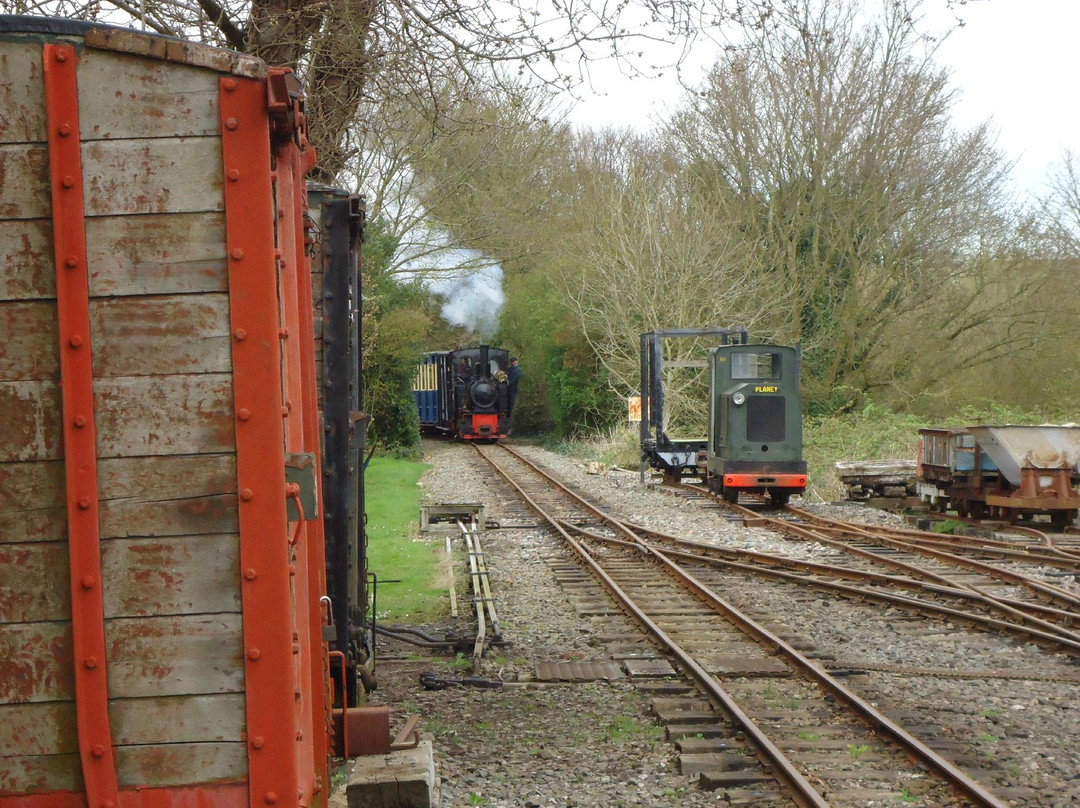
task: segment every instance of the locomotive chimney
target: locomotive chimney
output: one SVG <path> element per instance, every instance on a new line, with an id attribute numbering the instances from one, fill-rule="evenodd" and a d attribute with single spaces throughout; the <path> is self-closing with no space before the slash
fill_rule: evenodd
<path id="1" fill-rule="evenodd" d="M 479 363 L 481 370 L 481 375 L 485 377 L 490 376 L 489 357 L 489 345 L 479 345 Z"/>

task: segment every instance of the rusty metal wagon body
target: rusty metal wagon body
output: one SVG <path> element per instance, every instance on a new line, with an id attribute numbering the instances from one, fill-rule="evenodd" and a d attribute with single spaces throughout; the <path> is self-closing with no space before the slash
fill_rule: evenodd
<path id="1" fill-rule="evenodd" d="M 1080 492 L 1076 489 L 1080 479 L 1080 427 L 1069 425 L 978 425 L 964 428 L 920 429 L 917 474 L 917 493 L 940 512 L 952 508 L 961 516 L 979 519 L 993 517 L 1011 521 L 1047 514 L 1055 525 L 1062 526 L 1074 521 L 1080 508 Z"/>

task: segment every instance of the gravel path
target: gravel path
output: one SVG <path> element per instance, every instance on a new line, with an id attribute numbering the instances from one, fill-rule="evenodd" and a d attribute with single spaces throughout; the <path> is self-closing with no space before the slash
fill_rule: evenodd
<path id="1" fill-rule="evenodd" d="M 433 740 L 443 808 L 462 806 L 581 806 L 729 806 L 725 792 L 701 792 L 693 779 L 679 775 L 675 750 L 649 712 L 649 700 L 626 681 L 538 685 L 531 681 L 536 663 L 572 660 L 608 660 L 606 650 L 594 638 L 590 620 L 577 614 L 561 594 L 550 567 L 555 560 L 571 558 L 556 535 L 537 527 L 506 528 L 482 533 L 506 646 L 488 651 L 482 676 L 507 683 L 503 688 L 454 687 L 431 691 L 418 684 L 421 672 L 452 679 L 468 675 L 460 659 L 381 640 L 376 701 L 392 705 L 395 727 L 409 714 L 420 713 L 425 734 Z M 947 724 L 975 768 L 992 769 L 995 787 L 1019 805 L 1058 808 L 1080 804 L 1080 726 L 1078 685 L 1030 680 L 990 680 L 928 675 L 908 676 L 872 672 L 852 684 L 880 703 L 900 702 L 912 721 Z M 840 660 L 936 671 L 978 671 L 1005 666 L 1068 676 L 1080 674 L 1076 661 L 946 624 L 930 627 L 915 645 L 898 633 L 910 618 L 869 606 L 838 608 L 828 597 L 801 598 L 794 614 L 790 590 L 746 579 L 733 579 L 728 596 L 739 605 L 780 616 L 823 651 Z M 810 544 L 785 540 L 763 529 L 745 528 L 639 482 L 637 473 L 617 470 L 588 475 L 582 462 L 533 447 L 518 447 L 625 519 L 681 535 L 707 541 L 812 558 L 825 552 Z M 421 482 L 427 502 L 484 502 L 488 518 L 510 525 L 522 512 L 501 484 L 491 478 L 460 444 L 425 441 L 425 460 L 434 465 Z M 897 517 L 859 506 L 815 506 L 841 518 L 897 522 Z M 461 604 L 463 616 L 454 624 L 426 628 L 463 635 L 474 632 L 466 615 L 471 604 Z"/>

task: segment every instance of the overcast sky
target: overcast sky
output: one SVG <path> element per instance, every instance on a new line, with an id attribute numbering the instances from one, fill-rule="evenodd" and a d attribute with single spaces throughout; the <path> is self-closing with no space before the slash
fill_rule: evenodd
<path id="1" fill-rule="evenodd" d="M 1078 42 L 1080 35 L 1080 0 L 973 0 L 957 10 L 965 25 L 954 30 L 939 49 L 939 59 L 952 70 L 953 80 L 962 93 L 955 111 L 957 124 L 967 127 L 990 118 L 998 129 L 999 145 L 1010 158 L 1018 160 L 1014 175 L 1018 189 L 1039 191 L 1050 164 L 1057 160 L 1064 147 L 1080 150 L 1080 65 Z M 594 74 L 595 87 L 607 91 L 605 96 L 590 96 L 571 113 L 571 120 L 582 125 L 633 125 L 673 105 L 679 91 L 673 80 L 626 79 L 613 70 L 600 68 Z M 923 10 L 944 9 L 946 0 L 927 0 Z M 709 55 L 699 49 L 692 56 L 701 64 L 710 61 Z M 943 24 L 952 16 L 942 15 Z"/>

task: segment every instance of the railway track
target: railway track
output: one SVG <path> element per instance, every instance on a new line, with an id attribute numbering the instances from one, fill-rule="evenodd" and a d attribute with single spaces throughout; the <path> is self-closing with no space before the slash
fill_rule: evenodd
<path id="1" fill-rule="evenodd" d="M 562 538 L 586 568 L 576 575 L 564 571 L 564 580 L 586 586 L 588 578 L 601 582 L 620 610 L 631 617 L 696 684 L 703 696 L 673 699 L 658 705 L 657 710 L 700 730 L 680 742 L 685 767 L 712 763 L 715 771 L 701 776 L 752 783 L 776 781 L 798 805 L 863 805 L 869 799 L 903 798 L 914 795 L 932 805 L 1004 806 L 1003 801 L 847 687 L 779 634 L 718 595 L 716 589 L 686 570 L 685 560 L 589 503 L 505 446 L 476 448 L 496 470 Z"/>
<path id="2" fill-rule="evenodd" d="M 682 487 L 690 496 L 721 505 L 741 514 L 748 525 L 764 527 L 832 550 L 829 563 L 799 563 L 788 556 L 764 557 L 756 553 L 744 557 L 757 563 L 796 567 L 814 580 L 842 578 L 875 586 L 875 591 L 863 591 L 859 594 L 904 606 L 904 601 L 888 597 L 880 591 L 884 587 L 916 593 L 930 600 L 908 606 L 936 612 L 935 602 L 948 611 L 938 613 L 989 629 L 1006 631 L 1076 656 L 1080 639 L 1080 596 L 1046 581 L 1036 574 L 1043 567 L 1080 574 L 1069 559 L 1055 558 L 1045 562 L 1026 559 L 994 563 L 954 551 L 933 534 L 841 522 L 789 506 L 782 511 L 768 512 L 722 502 L 700 486 L 689 485 Z"/>

